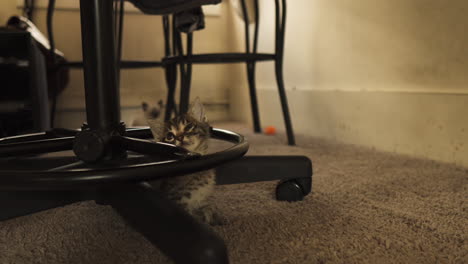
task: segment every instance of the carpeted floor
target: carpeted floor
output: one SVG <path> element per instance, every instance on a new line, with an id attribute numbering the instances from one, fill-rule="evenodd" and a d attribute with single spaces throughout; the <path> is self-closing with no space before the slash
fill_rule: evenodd
<path id="1" fill-rule="evenodd" d="M 227 123 L 224 127 L 243 133 L 248 136 L 251 146 L 250 154 L 306 155 L 312 159 L 314 164 L 313 193 L 302 202 L 292 203 L 274 201 L 273 192 L 276 184 L 272 182 L 224 186 L 218 186 L 212 201 L 227 219 L 228 224 L 214 228 L 226 241 L 232 263 L 250 264 L 271 263 L 468 263 L 468 169 L 430 161 L 417 159 L 305 137 L 298 135 L 298 147 L 287 147 L 283 135 L 273 136 L 253 135 L 246 127 Z M 167 259 L 140 235 L 129 228 L 111 208 L 97 205 L 92 202 L 84 202 L 6 221 L 0 223 L 0 264 L 13 263 L 168 263 Z"/>

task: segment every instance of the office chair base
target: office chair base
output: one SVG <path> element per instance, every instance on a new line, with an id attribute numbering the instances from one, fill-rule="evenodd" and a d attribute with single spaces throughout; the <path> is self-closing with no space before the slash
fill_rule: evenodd
<path id="1" fill-rule="evenodd" d="M 217 181 L 218 185 L 245 183 L 249 183 L 265 181 L 281 180 L 276 188 L 276 199 L 279 201 L 299 201 L 304 199 L 304 197 L 310 193 L 312 189 L 312 177 L 313 173 L 312 162 L 308 157 L 302 156 L 244 156 L 243 158 L 224 164 L 216 168 L 217 176 Z"/>
<path id="2" fill-rule="evenodd" d="M 163 198 L 145 182 L 138 183 L 112 184 L 102 187 L 72 191 L 51 190 L 33 191 L 0 191 L 0 221 L 31 214 L 50 209 L 82 201 L 93 201 L 101 205 L 110 205 L 134 229 L 142 234 L 157 247 L 177 263 L 211 263 L 215 264 L 228 263 L 227 250 L 223 242 L 206 224 L 198 222 L 181 208 L 172 202 Z M 276 199 L 282 201 L 300 201 L 311 191 L 312 175 L 312 163 L 306 156 L 248 156 L 216 167 L 218 184 L 250 183 L 264 181 L 281 180 L 276 189 Z M 135 130 L 135 136 L 145 136 L 148 132 L 144 130 Z M 181 249 L 188 249 L 184 254 L 180 254 Z M 31 164 L 32 157 L 26 160 Z M 174 232 L 179 232 L 174 236 Z"/>

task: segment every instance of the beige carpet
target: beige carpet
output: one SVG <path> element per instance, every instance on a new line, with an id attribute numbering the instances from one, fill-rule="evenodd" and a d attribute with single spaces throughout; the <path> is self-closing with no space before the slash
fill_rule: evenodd
<path id="1" fill-rule="evenodd" d="M 283 136 L 272 136 L 253 135 L 246 127 L 230 124 L 226 127 L 247 134 L 251 143 L 251 154 L 297 154 L 310 156 L 314 164 L 313 193 L 303 201 L 295 203 L 278 202 L 273 199 L 274 182 L 224 186 L 218 186 L 213 202 L 227 218 L 228 224 L 214 228 L 225 240 L 230 252 L 231 263 L 464 263 L 468 263 L 468 204 L 468 170 L 464 168 L 365 149 L 306 137 L 298 136 L 298 147 L 287 147 Z M 157 263 L 167 263 L 167 259 L 140 235 L 129 228 L 109 207 L 99 206 L 90 201 L 7 221 L 0 223 L 0 263 Z"/>

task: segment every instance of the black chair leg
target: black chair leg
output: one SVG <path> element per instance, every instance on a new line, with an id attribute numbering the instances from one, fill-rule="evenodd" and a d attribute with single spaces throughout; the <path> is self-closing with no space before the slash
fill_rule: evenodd
<path id="1" fill-rule="evenodd" d="M 173 112 L 177 113 L 175 101 L 175 95 L 177 79 L 177 66 L 174 64 L 170 65 L 167 65 L 164 67 L 166 83 L 168 91 L 167 90 L 167 95 L 165 113 L 164 120 L 167 121 L 171 118 Z M 168 57 L 173 55 L 174 50 L 171 46 L 171 26 L 169 20 L 169 16 L 165 15 L 163 18 L 163 25 L 165 49 L 165 56 Z"/>
<path id="2" fill-rule="evenodd" d="M 175 100 L 176 80 L 177 76 L 177 72 L 176 65 L 169 65 L 165 67 L 165 72 L 167 88 L 168 88 L 167 95 L 166 106 L 164 120 L 167 121 L 171 118 L 172 114 L 172 112 L 176 110 Z"/>
<path id="3" fill-rule="evenodd" d="M 181 82 L 180 101 L 179 110 L 181 114 L 187 112 L 190 102 L 190 94 L 192 74 L 192 63 L 188 62 L 184 63 L 179 64 L 181 76 Z M 192 54 L 193 48 L 193 33 L 187 33 L 187 58 L 189 59 Z M 181 34 L 179 32 L 177 35 L 178 50 L 179 48 L 179 55 L 183 56 L 183 51 Z"/>
<path id="4" fill-rule="evenodd" d="M 191 65 L 186 65 L 186 67 L 182 64 L 179 66 L 184 68 L 186 69 L 181 70 L 181 84 L 180 97 L 180 101 L 179 110 L 181 114 L 186 113 L 188 110 L 190 102 L 190 88 L 191 76 L 190 78 L 191 72 Z"/>
<path id="5" fill-rule="evenodd" d="M 120 79 L 121 71 L 122 50 L 123 40 L 124 15 L 125 10 L 124 7 L 124 0 L 119 0 L 115 2 L 115 7 L 116 11 L 114 14 L 114 23 L 116 28 L 115 31 L 117 47 L 116 48 L 117 73 L 117 86 L 120 90 L 120 85 L 121 77 Z M 118 9 L 118 14 L 117 12 Z"/>
<path id="6" fill-rule="evenodd" d="M 218 236 L 206 225 L 198 222 L 172 201 L 165 199 L 152 189 L 150 185 L 146 183 L 132 185 L 127 185 L 120 191 L 113 191 L 104 195 L 105 202 L 110 204 L 133 228 L 142 234 L 165 254 L 171 258 L 176 264 L 222 264 L 229 263 L 228 258 L 227 249 L 222 239 Z"/>
<path id="7" fill-rule="evenodd" d="M 113 1 L 109 0 L 80 0 L 80 8 L 82 39 L 82 47 L 84 71 L 85 96 L 87 115 L 87 123 L 91 130 L 101 130 L 109 133 L 119 128 L 121 120 L 120 111 L 120 96 L 117 79 L 117 65 L 113 19 Z"/>
<path id="8" fill-rule="evenodd" d="M 283 72 L 283 61 L 285 36 L 286 22 L 286 0 L 275 0 L 275 51 L 276 55 L 275 62 L 275 73 L 283 115 L 289 145 L 295 145 L 295 138 L 293 130 L 287 99 L 284 83 Z"/>
<path id="9" fill-rule="evenodd" d="M 295 145 L 295 138 L 293 130 L 292 125 L 287 98 L 286 91 L 285 91 L 283 75 L 282 62 L 275 61 L 275 71 L 278 88 L 278 90 L 282 108 L 284 121 L 289 145 Z"/>
<path id="10" fill-rule="evenodd" d="M 247 73 L 251 104 L 252 117 L 254 129 L 254 133 L 260 133 L 261 129 L 256 91 L 255 74 L 255 62 L 247 61 L 246 65 L 247 67 Z M 250 32 L 249 17 L 245 0 L 241 0 L 241 4 L 244 21 L 245 39 L 245 44 L 246 54 L 250 54 Z M 259 22 L 258 15 L 259 17 L 258 8 L 258 4 L 256 0 L 255 5 L 256 19 L 254 35 L 253 53 L 257 53 L 258 34 Z"/>
<path id="11" fill-rule="evenodd" d="M 56 61 L 55 48 L 55 42 L 53 32 L 53 17 L 55 6 L 55 0 L 49 0 L 47 11 L 47 16 L 46 20 L 48 36 L 49 37 L 50 49 L 49 51 L 51 56 L 52 62 L 55 66 Z M 53 78 L 54 83 L 52 91 L 52 95 L 48 95 L 50 96 L 48 97 L 52 99 L 50 110 L 50 126 L 52 129 L 55 125 L 55 119 L 57 104 L 57 90 L 59 86 L 59 82 L 57 78 Z"/>
<path id="12" fill-rule="evenodd" d="M 251 107 L 253 121 L 254 131 L 256 133 L 260 133 L 261 131 L 261 127 L 259 114 L 257 96 L 256 90 L 255 69 L 255 65 L 252 61 L 252 63 L 247 62 L 247 72 L 249 89 L 250 93 Z"/>

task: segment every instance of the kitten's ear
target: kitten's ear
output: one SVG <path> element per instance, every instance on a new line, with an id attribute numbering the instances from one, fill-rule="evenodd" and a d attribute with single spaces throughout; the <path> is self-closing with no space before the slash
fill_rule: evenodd
<path id="1" fill-rule="evenodd" d="M 143 112 L 146 112 L 147 111 L 149 106 L 148 105 L 146 102 L 142 102 L 142 104 L 141 104 Z"/>
<path id="2" fill-rule="evenodd" d="M 147 122 L 150 129 L 152 133 L 155 140 L 156 141 L 161 141 L 164 137 L 163 132 L 164 134 L 164 122 L 163 120 L 155 119 L 147 119 Z"/>
<path id="3" fill-rule="evenodd" d="M 208 121 L 206 115 L 204 107 L 199 98 L 197 97 L 192 103 L 189 108 L 188 113 L 198 121 L 201 122 L 206 122 Z"/>

